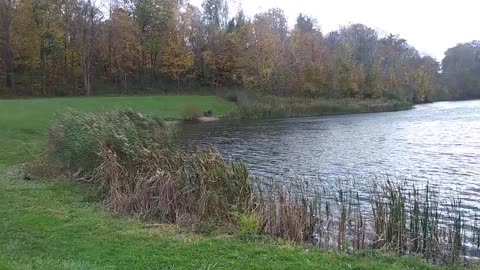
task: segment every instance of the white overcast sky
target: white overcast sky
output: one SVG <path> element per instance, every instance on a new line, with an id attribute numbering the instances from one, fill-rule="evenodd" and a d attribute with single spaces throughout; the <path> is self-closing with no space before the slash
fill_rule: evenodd
<path id="1" fill-rule="evenodd" d="M 335 30 L 342 26 L 352 23 L 362 23 L 377 30 L 381 33 L 389 33 L 398 34 L 421 52 L 432 56 L 441 61 L 447 49 L 457 44 L 474 40 L 480 40 L 480 0 L 399 0 L 395 1 L 387 0 L 330 0 L 326 1 L 320 0 L 315 1 L 309 0 L 236 0 L 234 6 L 230 7 L 231 15 L 236 13 L 240 4 L 248 16 L 276 7 L 283 9 L 289 21 L 290 26 L 294 25 L 297 14 L 302 13 L 315 17 L 321 29 L 325 33 Z M 203 0 L 191 0 L 191 3 L 200 6 Z"/>

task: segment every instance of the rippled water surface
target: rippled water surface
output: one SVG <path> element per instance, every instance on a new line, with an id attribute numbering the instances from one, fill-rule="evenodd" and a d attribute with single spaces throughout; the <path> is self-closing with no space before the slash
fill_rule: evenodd
<path id="1" fill-rule="evenodd" d="M 443 191 L 455 190 L 460 192 L 465 207 L 480 206 L 480 101 L 467 101 L 465 102 L 444 102 L 417 106 L 413 110 L 398 112 L 273 120 L 239 121 L 222 121 L 209 123 L 181 125 L 181 134 L 185 143 L 215 144 L 226 157 L 245 160 L 254 174 L 274 176 L 297 175 L 313 179 L 333 179 L 347 176 L 359 179 L 368 179 L 386 174 L 410 181 L 430 183 Z"/>

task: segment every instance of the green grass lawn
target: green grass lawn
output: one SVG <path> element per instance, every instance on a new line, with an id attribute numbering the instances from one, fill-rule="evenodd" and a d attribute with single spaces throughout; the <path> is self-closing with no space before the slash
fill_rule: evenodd
<path id="1" fill-rule="evenodd" d="M 92 189 L 79 184 L 62 182 L 42 181 L 26 182 L 20 179 L 18 170 L 2 170 L 0 176 L 0 269 L 327 269 L 440 269 L 411 258 L 396 258 L 378 254 L 369 254 L 350 256 L 312 250 L 283 243 L 248 242 L 225 236 L 202 236 L 183 231 L 167 225 L 154 228 L 147 228 L 144 223 L 102 211 L 99 204 L 95 202 Z"/>
<path id="2" fill-rule="evenodd" d="M 83 98 L 20 99 L 12 100 L 0 100 L 0 166 L 13 165 L 29 160 L 34 155 L 38 153 L 38 149 L 45 140 L 48 127 L 54 113 L 64 111 L 70 108 L 76 110 L 89 112 L 115 109 L 128 107 L 149 114 L 155 114 L 165 118 L 181 118 L 186 106 L 194 104 L 204 111 L 212 109 L 216 116 L 226 115 L 234 109 L 234 104 L 214 96 L 143 96 L 139 97 L 105 97 Z"/>

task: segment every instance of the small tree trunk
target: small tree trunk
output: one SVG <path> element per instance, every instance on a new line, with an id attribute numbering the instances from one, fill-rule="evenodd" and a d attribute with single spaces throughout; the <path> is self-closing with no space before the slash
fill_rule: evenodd
<path id="1" fill-rule="evenodd" d="M 47 95 L 46 84 L 46 55 L 45 48 L 42 46 L 40 49 L 41 70 L 42 72 L 42 92 L 43 96 L 45 96 Z M 43 42 L 43 37 L 42 39 L 42 44 Z"/>
<path id="2" fill-rule="evenodd" d="M 146 57 L 145 52 L 142 48 L 141 55 L 141 60 L 140 77 L 140 86 L 141 90 L 144 90 L 145 86 L 145 79 L 146 61 Z"/>
<path id="3" fill-rule="evenodd" d="M 180 93 L 180 78 L 178 75 L 177 80 L 177 94 L 179 97 Z"/>

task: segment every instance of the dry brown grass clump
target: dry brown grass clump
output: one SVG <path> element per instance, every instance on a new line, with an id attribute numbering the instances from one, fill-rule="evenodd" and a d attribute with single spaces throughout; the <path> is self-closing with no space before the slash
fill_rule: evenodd
<path id="1" fill-rule="evenodd" d="M 185 108 L 182 115 L 183 120 L 187 121 L 191 121 L 195 122 L 199 121 L 200 117 L 204 116 L 200 108 L 197 104 L 188 104 Z"/>
<path id="2" fill-rule="evenodd" d="M 371 182 L 371 191 L 368 199 L 369 205 L 360 201 L 359 194 L 355 190 L 355 186 L 319 189 L 306 182 L 296 179 L 288 179 L 283 185 L 275 184 L 269 192 L 262 192 L 256 208 L 256 214 L 260 219 L 261 233 L 300 243 L 312 243 L 321 248 L 351 252 L 366 249 L 383 249 L 395 252 L 399 255 L 420 254 L 431 262 L 446 264 L 462 262 L 463 255 L 477 254 L 480 240 L 477 218 L 472 222 L 465 219 L 465 214 L 458 197 L 440 198 L 437 191 L 432 189 L 428 184 L 423 189 L 411 188 L 387 178 L 384 183 Z"/>
<path id="3" fill-rule="evenodd" d="M 96 184 L 107 196 L 106 205 L 115 212 L 128 212 L 147 219 L 155 219 L 184 226 L 195 226 L 206 220 L 217 222 L 231 219 L 231 213 L 248 211 L 252 206 L 252 191 L 248 171 L 243 163 L 225 161 L 215 149 L 210 148 L 189 152 L 179 150 L 173 142 L 173 132 L 159 120 L 131 111 L 118 111 L 106 114 L 83 114 L 72 112 L 58 117 L 51 129 L 49 139 L 51 156 L 68 171 L 81 171 L 82 179 Z"/>

